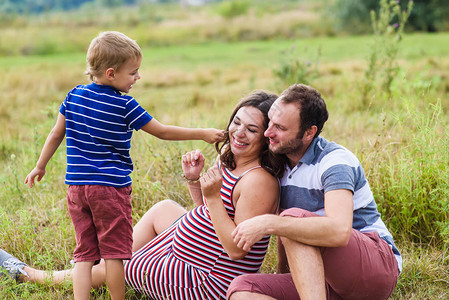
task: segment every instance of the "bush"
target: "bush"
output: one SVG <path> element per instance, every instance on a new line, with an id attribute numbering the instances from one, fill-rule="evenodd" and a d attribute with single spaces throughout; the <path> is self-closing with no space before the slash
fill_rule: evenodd
<path id="1" fill-rule="evenodd" d="M 371 10 L 377 8 L 379 0 L 367 0 L 363 1 L 355 0 L 337 0 L 333 6 L 331 6 L 331 11 L 337 19 L 338 26 L 340 29 L 354 34 L 367 33 L 370 31 L 370 27 L 369 18 Z"/>
<path id="2" fill-rule="evenodd" d="M 431 1 L 427 0 L 401 1 L 397 1 L 403 10 L 408 6 L 408 2 L 414 2 L 414 9 L 411 13 L 407 29 L 431 32 L 447 30 L 448 25 L 445 20 L 449 12 L 449 0 L 437 0 Z M 332 11 L 336 17 L 340 27 L 344 30 L 348 32 L 357 34 L 362 33 L 369 33 L 369 15 L 371 10 L 378 11 L 380 8 L 380 0 L 366 0 L 362 1 L 354 0 L 337 0 L 332 7 Z"/>
<path id="3" fill-rule="evenodd" d="M 229 1 L 224 1 L 219 5 L 218 12 L 221 16 L 227 19 L 230 19 L 247 13 L 249 8 L 249 4 L 247 1 L 239 0 L 233 0 Z"/>

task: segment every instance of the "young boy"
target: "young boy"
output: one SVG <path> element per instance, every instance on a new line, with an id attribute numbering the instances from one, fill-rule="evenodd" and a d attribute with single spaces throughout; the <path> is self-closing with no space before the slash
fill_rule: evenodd
<path id="1" fill-rule="evenodd" d="M 136 81 L 140 79 L 139 70 L 143 54 L 137 43 L 122 33 L 116 32 L 103 32 L 91 42 L 87 54 L 87 73 L 92 81 L 90 85 L 80 85 L 71 90 L 60 107 L 57 122 L 47 138 L 36 166 L 24 180 L 32 188 L 36 177 L 39 182 L 45 174 L 46 165 L 59 146 L 65 135 L 67 146 L 67 168 L 65 183 L 69 185 L 67 193 L 68 208 L 75 228 L 77 246 L 74 252 L 75 264 L 73 275 L 73 286 L 75 299 L 88 299 L 91 287 L 91 271 L 93 264 L 103 258 L 106 265 L 106 280 L 112 299 L 124 299 L 125 289 L 124 270 L 122 260 L 131 258 L 132 250 L 131 181 L 130 174 L 134 168 L 129 154 L 132 131 L 141 129 L 161 139 L 168 140 L 203 140 L 209 143 L 213 143 L 222 139 L 224 132 L 217 129 L 194 129 L 163 125 L 147 113 L 134 98 L 120 93 L 128 93 Z"/>

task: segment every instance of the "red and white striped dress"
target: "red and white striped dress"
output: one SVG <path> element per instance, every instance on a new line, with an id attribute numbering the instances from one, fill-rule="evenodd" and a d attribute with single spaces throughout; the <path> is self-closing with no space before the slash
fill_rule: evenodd
<path id="1" fill-rule="evenodd" d="M 188 212 L 163 232 L 139 250 L 133 254 L 133 258 L 125 263 L 125 274 L 127 283 L 136 290 L 154 299 L 225 299 L 227 289 L 232 279 L 241 274 L 254 273 L 259 271 L 268 247 L 270 237 L 268 235 L 254 245 L 248 254 L 240 260 L 231 260 L 222 246 L 215 231 L 209 214 L 208 207 L 204 204 Z M 231 200 L 233 188 L 239 179 L 254 168 L 248 170 L 239 177 L 235 176 L 228 170 L 222 167 L 223 183 L 221 190 L 221 197 L 228 214 L 232 220 L 235 214 L 235 209 Z"/>

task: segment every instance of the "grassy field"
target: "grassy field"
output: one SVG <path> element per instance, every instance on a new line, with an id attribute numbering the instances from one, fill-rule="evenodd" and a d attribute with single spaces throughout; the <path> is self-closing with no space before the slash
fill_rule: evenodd
<path id="1" fill-rule="evenodd" d="M 373 86 L 366 101 L 362 101 L 362 89 L 366 86 L 369 55 L 373 50 L 374 36 L 358 36 L 285 38 L 227 42 L 217 40 L 184 45 L 172 44 L 153 46 L 144 43 L 144 58 L 141 69 L 142 78 L 130 92 L 158 121 L 174 125 L 223 128 L 232 109 L 240 98 L 257 89 L 280 92 L 290 84 L 276 74 L 280 68 L 298 61 L 307 72 L 303 78 L 320 91 L 327 103 L 330 114 L 322 135 L 347 147 L 361 159 L 385 222 L 392 231 L 404 259 L 404 269 L 392 299 L 447 299 L 449 295 L 449 187 L 449 132 L 448 128 L 449 90 L 449 33 L 423 34 L 405 34 L 399 45 L 396 74 L 389 94 L 382 89 L 381 82 L 383 78 L 382 63 L 375 67 L 379 78 L 370 82 Z M 56 270 L 68 267 L 75 244 L 74 234 L 65 201 L 66 188 L 64 184 L 65 148 L 61 147 L 50 161 L 45 178 L 31 190 L 23 184 L 24 178 L 34 166 L 44 142 L 56 119 L 59 106 L 66 94 L 74 85 L 87 82 L 84 50 L 80 47 L 43 55 L 20 55 L 0 56 L 0 87 L 3 93 L 0 103 L 0 184 L 0 247 L 36 267 Z M 181 177 L 180 157 L 184 152 L 196 148 L 203 149 L 209 162 L 216 156 L 212 146 L 201 142 L 166 142 L 136 131 L 132 144 L 132 155 L 135 166 L 133 174 L 133 218 L 136 222 L 151 205 L 160 200 L 170 198 L 188 207 L 192 205 Z M 70 284 L 61 287 L 15 284 L 7 279 L 0 279 L 0 299 L 70 299 L 72 295 Z M 34 43 L 54 44 L 73 38 L 86 46 L 101 28 L 80 29 L 81 35 L 58 35 L 56 26 L 38 34 L 47 40 Z M 31 37 L 36 29 L 20 26 L 9 31 L 11 43 L 21 43 L 13 38 L 19 32 Z M 272 272 L 276 264 L 275 249 L 271 248 L 263 267 L 264 272 Z M 138 41 L 143 32 L 141 23 L 135 30 L 128 27 L 124 32 Z M 92 293 L 93 299 L 108 299 L 108 294 L 103 289 Z M 131 290 L 126 298 L 139 298 Z"/>

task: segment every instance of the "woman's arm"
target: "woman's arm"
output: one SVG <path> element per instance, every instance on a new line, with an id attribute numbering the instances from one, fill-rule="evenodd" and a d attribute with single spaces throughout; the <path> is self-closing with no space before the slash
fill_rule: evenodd
<path id="1" fill-rule="evenodd" d="M 192 151 L 187 153 L 182 156 L 182 164 L 183 174 L 186 181 L 188 189 L 192 199 L 196 206 L 199 206 L 203 204 L 203 199 L 200 182 L 200 174 L 204 167 L 205 158 L 199 149 Z"/>
<path id="2" fill-rule="evenodd" d="M 235 214 L 234 221 L 230 218 L 226 211 L 219 193 L 222 183 L 222 176 L 220 170 L 215 166 L 202 176 L 201 183 L 202 188 L 216 233 L 223 247 L 231 259 L 236 260 L 243 258 L 248 252 L 238 247 L 234 242 L 232 236 L 232 232 L 240 222 L 257 215 L 271 213 L 275 213 L 278 203 L 279 186 L 275 178 L 262 169 L 252 171 L 243 177 L 238 184 L 238 192 L 234 191 L 233 198 L 235 205 Z"/>
<path id="3" fill-rule="evenodd" d="M 187 183 L 187 186 L 192 199 L 196 207 L 204 204 L 203 201 L 203 197 L 201 189 L 201 186 L 199 182 L 200 181 L 193 183 Z"/>

